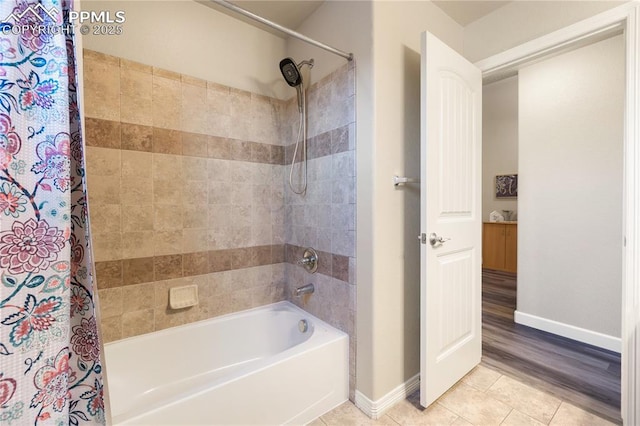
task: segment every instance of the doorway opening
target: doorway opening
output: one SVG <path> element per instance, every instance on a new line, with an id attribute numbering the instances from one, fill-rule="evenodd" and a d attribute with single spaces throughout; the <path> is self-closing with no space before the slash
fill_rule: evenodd
<path id="1" fill-rule="evenodd" d="M 625 91 L 624 37 L 619 27 L 548 56 L 536 56 L 534 63 L 521 63 L 514 69 L 489 78 L 484 87 L 483 119 L 492 121 L 483 131 L 483 155 L 506 156 L 498 161 L 485 161 L 484 196 L 492 198 L 484 202 L 483 273 L 483 362 L 609 420 L 621 423 L 621 364 L 620 349 L 623 259 L 623 156 Z M 518 198 L 501 199 L 495 180 L 501 175 L 518 176 Z M 602 246 L 584 241 L 599 224 L 606 228 L 603 233 L 612 237 Z M 491 115 L 491 101 L 504 101 L 514 87 L 516 98 L 499 107 L 498 116 Z M 516 210 L 518 223 L 491 222 L 493 218 L 507 219 L 500 214 Z M 591 84 L 588 79 L 599 71 L 607 84 Z M 516 246 L 520 261 L 515 269 L 513 259 Z"/>
<path id="2" fill-rule="evenodd" d="M 474 64 L 476 69 L 487 79 L 511 73 L 524 65 L 530 65 L 535 61 L 575 49 L 580 45 L 589 45 L 598 38 L 605 39 L 613 33 L 623 31 L 625 44 L 624 129 L 622 236 L 618 243 L 623 259 L 621 303 L 621 338 L 619 343 L 621 351 L 621 417 L 625 423 L 636 424 L 640 422 L 640 407 L 638 403 L 640 392 L 640 259 L 639 251 L 640 233 L 640 106 L 640 49 L 640 9 L 636 2 L 626 3 L 611 10 L 498 54 Z M 434 223 L 430 223 L 426 206 L 435 204 L 443 199 L 434 184 L 441 184 L 437 176 L 425 180 L 427 170 L 441 172 L 443 168 L 425 167 L 425 158 L 437 158 L 427 152 L 432 145 L 438 147 L 439 140 L 425 130 L 433 131 L 439 123 L 448 123 L 447 116 L 436 118 L 427 116 L 439 110 L 428 102 L 438 98 L 427 94 L 444 93 L 428 89 L 428 84 L 423 84 L 421 108 L 425 112 L 422 120 L 421 143 L 425 153 L 421 155 L 421 181 L 431 183 L 430 192 L 426 190 L 427 185 L 421 186 L 421 228 L 432 233 L 434 238 L 430 239 L 432 252 L 425 250 L 426 238 L 422 237 L 421 254 L 421 377 L 421 405 L 428 406 L 430 401 L 423 401 L 422 389 L 433 384 L 434 380 L 423 380 L 439 370 L 429 362 L 430 336 L 428 327 L 434 324 L 427 316 L 427 303 L 435 303 L 438 299 L 428 297 L 430 289 L 439 288 L 441 293 L 454 291 L 451 286 L 443 287 L 443 273 L 429 279 L 428 273 L 429 253 L 435 254 L 436 244 L 444 240 L 436 238 Z M 452 297 L 453 302 L 462 303 L 472 295 L 480 294 L 481 262 L 475 262 L 473 275 L 468 273 L 470 280 L 461 280 L 469 285 L 474 291 L 458 292 L 459 298 Z M 474 328 L 480 326 L 480 313 L 477 308 L 472 321 L 463 318 L 468 326 L 465 330 L 469 338 L 455 341 L 464 343 L 478 336 Z M 440 339 L 435 363 L 445 359 L 450 351 L 450 340 Z M 475 214 L 467 220 L 477 222 L 478 244 L 475 239 L 472 247 L 480 248 L 481 214 Z M 453 270 L 443 257 L 451 252 L 440 252 L 439 265 Z M 480 130 L 473 127 L 463 126 L 461 131 L 452 133 L 456 135 Z M 452 235 L 457 230 L 448 228 L 446 237 L 456 242 L 459 235 Z M 457 126 L 460 117 L 470 117 L 467 113 L 460 113 L 450 122 Z M 423 60 L 423 67 L 429 66 L 429 57 Z M 429 82 L 422 71 L 422 83 Z M 463 170 L 481 172 L 478 167 Z M 431 306 L 431 312 L 438 311 L 438 306 Z M 454 212 L 466 212 L 471 209 L 458 209 Z M 522 223 L 522 206 L 518 215 Z M 427 196 L 431 197 L 431 202 L 426 204 Z M 479 178 L 470 185 L 479 184 Z M 453 243 L 447 248 L 455 249 Z M 435 76 L 434 72 L 425 74 Z M 596 318 L 598 313 L 591 313 Z M 436 338 L 439 330 L 435 329 Z"/>

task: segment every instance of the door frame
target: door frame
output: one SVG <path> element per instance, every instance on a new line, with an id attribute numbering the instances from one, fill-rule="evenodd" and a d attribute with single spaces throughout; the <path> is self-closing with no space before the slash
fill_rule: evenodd
<path id="1" fill-rule="evenodd" d="M 624 30 L 626 52 L 626 91 L 625 108 L 623 202 L 623 241 L 622 323 L 622 359 L 621 388 L 622 392 L 621 411 L 622 418 L 625 424 L 640 424 L 640 405 L 636 401 L 640 401 L 640 51 L 640 4 L 637 0 L 622 5 L 605 12 L 500 53 L 475 63 L 482 72 L 484 79 L 504 75 L 525 64 L 587 44 Z"/>

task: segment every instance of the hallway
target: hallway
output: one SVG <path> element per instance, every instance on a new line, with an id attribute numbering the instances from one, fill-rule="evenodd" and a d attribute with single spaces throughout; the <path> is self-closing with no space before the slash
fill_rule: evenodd
<path id="1" fill-rule="evenodd" d="M 620 414 L 621 385 L 620 380 L 620 354 L 595 347 L 514 323 L 514 312 L 516 305 L 516 275 L 511 273 L 483 270 L 483 364 L 515 378 L 538 389 L 554 395 L 575 405 L 616 423 L 621 423 Z"/>

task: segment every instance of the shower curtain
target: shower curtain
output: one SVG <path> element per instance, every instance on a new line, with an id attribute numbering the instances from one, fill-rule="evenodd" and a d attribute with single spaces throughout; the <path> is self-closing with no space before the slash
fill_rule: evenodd
<path id="1" fill-rule="evenodd" d="M 0 4 L 0 328 L 0 425 L 81 424 L 105 424 L 101 351 L 96 316 L 96 291 L 92 274 L 83 153 L 78 104 L 74 51 L 74 40 L 68 20 L 71 1 L 47 0 L 3 0 Z"/>

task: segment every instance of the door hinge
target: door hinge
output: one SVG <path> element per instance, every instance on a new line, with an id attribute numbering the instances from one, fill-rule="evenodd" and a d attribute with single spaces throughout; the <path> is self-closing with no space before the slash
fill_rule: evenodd
<path id="1" fill-rule="evenodd" d="M 418 235 L 418 238 L 422 245 L 427 243 L 427 238 L 426 233 L 422 233 Z"/>

